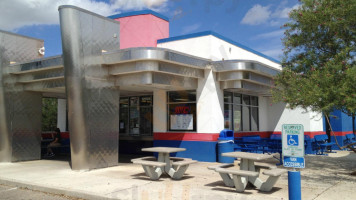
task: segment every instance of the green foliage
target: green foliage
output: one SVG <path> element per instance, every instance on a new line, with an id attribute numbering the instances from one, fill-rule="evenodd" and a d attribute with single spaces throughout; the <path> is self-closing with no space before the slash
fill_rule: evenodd
<path id="1" fill-rule="evenodd" d="M 57 126 L 57 99 L 55 98 L 42 98 L 42 131 L 54 131 Z"/>
<path id="2" fill-rule="evenodd" d="M 333 109 L 339 109 L 347 114 L 352 115 L 356 115 L 356 4 L 356 0 L 302 0 L 299 8 L 290 12 L 290 21 L 284 25 L 286 29 L 283 41 L 284 47 L 284 57 L 282 62 L 283 70 L 275 79 L 277 88 L 272 93 L 275 101 L 282 101 L 288 103 L 292 109 L 299 106 L 305 109 L 309 108 L 315 111 L 329 115 Z"/>

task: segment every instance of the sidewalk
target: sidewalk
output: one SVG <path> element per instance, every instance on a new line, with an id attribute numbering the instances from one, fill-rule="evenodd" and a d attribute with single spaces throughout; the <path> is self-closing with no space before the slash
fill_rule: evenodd
<path id="1" fill-rule="evenodd" d="M 287 174 L 283 175 L 279 180 L 271 192 L 266 193 L 260 192 L 253 188 L 247 188 L 244 193 L 237 193 L 234 188 L 225 187 L 220 177 L 217 173 L 207 169 L 207 166 L 215 165 L 215 163 L 200 162 L 189 166 L 186 174 L 182 180 L 175 181 L 165 175 L 157 181 L 152 181 L 145 175 L 141 166 L 128 163 L 121 163 L 117 166 L 108 168 L 89 171 L 84 172 L 72 171 L 67 161 L 45 160 L 32 161 L 15 163 L 0 163 L 0 184 L 5 184 L 53 193 L 66 195 L 86 199 L 133 199 L 137 200 L 160 199 L 209 199 L 213 200 L 222 199 L 261 199 L 265 200 L 274 199 L 288 199 L 288 185 Z M 351 152 L 341 151 L 327 156 L 316 156 L 314 155 L 306 157 L 306 168 L 301 171 L 302 179 L 302 196 L 303 200 L 342 199 L 354 199 L 356 196 L 356 176 L 350 176 L 351 171 L 356 170 L 356 154 Z"/>

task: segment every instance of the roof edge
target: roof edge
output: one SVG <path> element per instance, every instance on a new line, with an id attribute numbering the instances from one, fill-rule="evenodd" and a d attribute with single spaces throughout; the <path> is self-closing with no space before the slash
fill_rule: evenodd
<path id="1" fill-rule="evenodd" d="M 273 58 L 255 50 L 230 39 L 215 32 L 211 31 L 202 31 L 204 32 L 200 32 L 189 34 L 172 37 L 161 39 L 157 40 L 157 44 L 174 41 L 193 38 L 210 35 L 214 36 L 218 38 L 234 45 L 250 52 L 267 59 L 278 64 L 281 64 L 281 62 L 276 59 Z"/>
<path id="2" fill-rule="evenodd" d="M 142 10 L 140 11 L 135 11 L 124 13 L 117 14 L 109 16 L 108 17 L 108 18 L 113 19 L 121 18 L 126 17 L 132 16 L 143 15 L 150 14 L 162 19 L 168 22 L 169 22 L 169 18 L 161 14 L 151 10 Z"/>

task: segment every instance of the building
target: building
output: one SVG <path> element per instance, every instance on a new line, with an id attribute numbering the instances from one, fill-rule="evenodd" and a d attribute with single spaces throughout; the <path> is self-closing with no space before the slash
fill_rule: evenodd
<path id="1" fill-rule="evenodd" d="M 43 41 L 3 31 L 0 32 L 0 68 L 1 72 L 0 91 L 0 162 L 11 162 L 40 159 L 41 127 L 41 98 L 46 97 L 58 97 L 58 126 L 63 130 L 68 129 L 70 133 L 72 168 L 76 170 L 101 168 L 117 165 L 120 145 L 120 151 L 136 152 L 146 145 L 186 147 L 187 151 L 177 153 L 177 156 L 188 157 L 202 161 L 216 161 L 216 146 L 219 132 L 225 128 L 234 130 L 236 136 L 253 135 L 268 137 L 273 133 L 280 135 L 282 124 L 303 124 L 305 133 L 312 138 L 318 134 L 326 134 L 322 114 L 287 109 L 284 103 L 272 103 L 270 90 L 273 86 L 272 78 L 283 69 L 278 61 L 231 40 L 217 33 L 209 31 L 169 38 L 169 18 L 149 10 L 104 17 L 73 6 L 60 6 L 59 10 L 63 55 L 43 58 Z M 341 128 L 338 136 L 342 138 L 349 131 Z"/>

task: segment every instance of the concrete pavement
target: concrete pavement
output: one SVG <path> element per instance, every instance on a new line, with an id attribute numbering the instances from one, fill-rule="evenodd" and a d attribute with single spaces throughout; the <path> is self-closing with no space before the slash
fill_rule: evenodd
<path id="1" fill-rule="evenodd" d="M 31 189 L 86 199 L 133 199 L 137 200 L 160 199 L 230 199 L 261 199 L 265 200 L 274 199 L 288 199 L 288 179 L 286 174 L 281 177 L 271 192 L 265 193 L 252 188 L 247 188 L 244 193 L 237 193 L 234 188 L 229 188 L 224 185 L 219 175 L 215 172 L 207 169 L 207 166 L 213 165 L 218 163 L 199 162 L 190 166 L 182 180 L 172 180 L 166 174 L 157 181 L 152 181 L 145 175 L 141 166 L 128 163 L 121 163 L 117 166 L 108 168 L 89 171 L 72 171 L 68 161 L 50 160 L 39 160 L 37 161 L 32 161 L 13 163 L 0 163 L 0 184 L 3 184 L 20 187 L 25 187 Z M 312 155 L 306 157 L 306 168 L 301 170 L 302 180 L 302 196 L 303 200 L 346 199 L 356 199 L 356 177 L 349 174 L 356 169 L 356 154 L 351 152 L 341 151 L 328 156 L 318 156 Z"/>

